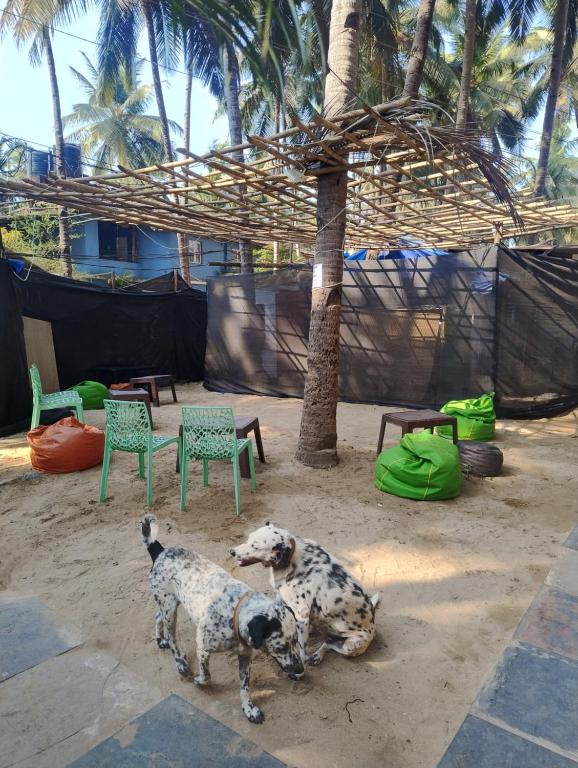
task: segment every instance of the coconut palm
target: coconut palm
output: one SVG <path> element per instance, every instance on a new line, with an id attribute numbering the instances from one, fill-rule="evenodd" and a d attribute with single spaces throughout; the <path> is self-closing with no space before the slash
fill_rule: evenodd
<path id="1" fill-rule="evenodd" d="M 341 286 L 343 274 L 343 246 L 346 222 L 347 171 L 320 175 L 318 179 L 317 208 L 318 229 L 315 248 L 316 273 L 321 275 L 321 285 L 313 287 L 308 347 L 308 358 L 301 424 L 296 457 L 307 466 L 333 467 L 338 461 L 337 452 L 336 412 L 337 408 L 339 357 L 339 332 L 341 313 Z M 361 21 L 361 0 L 334 0 L 332 6 L 328 53 L 329 70 L 325 82 L 324 108 L 329 115 L 344 111 L 357 87 L 359 36 Z"/>
<path id="2" fill-rule="evenodd" d="M 87 102 L 74 104 L 72 113 L 64 117 L 64 125 L 68 129 L 67 140 L 80 144 L 85 154 L 94 160 L 94 174 L 99 174 L 118 164 L 136 168 L 146 166 L 156 161 L 164 154 L 162 125 L 160 117 L 146 113 L 153 101 L 152 86 L 138 83 L 143 66 L 143 60 L 137 60 L 132 68 L 119 67 L 113 89 L 109 83 L 103 88 L 102 78 L 89 58 L 83 52 L 83 56 L 88 76 L 71 67 L 71 72 L 87 97 Z M 173 134 L 180 134 L 182 129 L 175 123 L 169 120 L 169 127 Z"/>
<path id="3" fill-rule="evenodd" d="M 66 6 L 73 4 L 61 3 L 56 0 L 51 4 L 53 13 L 48 17 L 45 12 L 45 4 L 40 0 L 6 0 L 0 16 L 0 37 L 4 34 L 10 34 L 18 46 L 29 45 L 29 58 L 32 66 L 38 66 L 45 59 L 49 77 L 52 102 L 55 139 L 55 155 L 56 173 L 61 177 L 65 176 L 64 155 L 64 139 L 59 89 L 52 43 L 52 21 L 57 18 L 70 18 L 71 9 Z M 68 215 L 66 209 L 59 209 L 59 242 L 66 275 L 72 276 L 72 263 L 70 257 L 70 231 Z M 83 0 L 79 0 L 75 5 L 80 6 L 84 5 Z"/>
<path id="4" fill-rule="evenodd" d="M 503 146 L 509 150 L 519 150 L 524 137 L 524 104 L 532 89 L 532 76 L 529 72 L 526 57 L 526 50 L 536 44 L 533 33 L 527 40 L 524 49 L 512 41 L 509 30 L 509 24 L 498 7 L 478 7 L 476 20 L 477 36 L 469 86 L 467 123 L 471 123 L 490 137 L 496 153 L 501 154 Z M 429 58 L 424 69 L 424 92 L 431 99 L 444 106 L 450 114 L 454 115 L 462 87 L 464 35 L 459 16 L 446 6 L 441 20 L 445 28 L 444 38 L 452 53 L 442 53 L 438 58 Z"/>
<path id="5" fill-rule="evenodd" d="M 560 90 L 564 55 L 568 33 L 568 13 L 570 4 L 569 0 L 557 0 L 553 18 L 553 34 L 548 93 L 546 101 L 534 190 L 534 194 L 537 198 L 545 193 L 549 157 L 553 134 L 557 103 Z M 575 28 L 575 21 L 569 28 Z"/>

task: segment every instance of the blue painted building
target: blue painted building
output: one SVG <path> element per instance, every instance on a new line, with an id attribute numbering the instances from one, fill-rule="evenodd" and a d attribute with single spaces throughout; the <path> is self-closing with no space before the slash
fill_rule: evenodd
<path id="1" fill-rule="evenodd" d="M 71 247 L 72 258 L 76 270 L 90 274 L 108 276 L 114 271 L 118 275 L 132 275 L 138 280 L 145 280 L 160 276 L 180 267 L 176 233 L 157 230 L 142 226 L 126 225 L 91 219 L 89 216 L 75 224 Z M 201 280 L 220 274 L 222 268 L 209 266 L 208 262 L 234 261 L 236 244 L 225 243 L 189 235 L 189 259 L 191 279 Z"/>

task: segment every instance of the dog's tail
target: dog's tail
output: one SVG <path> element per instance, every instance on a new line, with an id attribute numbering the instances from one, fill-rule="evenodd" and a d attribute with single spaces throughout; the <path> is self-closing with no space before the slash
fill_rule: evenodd
<path id="1" fill-rule="evenodd" d="M 156 517 L 151 514 L 146 514 L 141 521 L 141 533 L 143 542 L 149 553 L 153 562 L 154 563 L 164 548 L 157 540 L 158 530 L 158 522 Z"/>
<path id="2" fill-rule="evenodd" d="M 370 599 L 370 601 L 374 608 L 375 609 L 379 603 L 380 597 L 379 593 L 375 593 Z"/>

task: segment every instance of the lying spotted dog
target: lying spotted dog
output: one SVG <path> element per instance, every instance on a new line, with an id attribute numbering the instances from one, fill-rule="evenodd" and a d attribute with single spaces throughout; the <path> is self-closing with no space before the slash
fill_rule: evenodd
<path id="1" fill-rule="evenodd" d="M 181 548 L 165 548 L 157 541 L 158 523 L 154 515 L 146 515 L 141 522 L 142 539 L 153 561 L 150 576 L 151 589 L 158 606 L 156 617 L 156 637 L 159 648 L 171 648 L 179 673 L 199 685 L 210 683 L 209 660 L 212 652 L 233 651 L 239 655 L 240 694 L 243 711 L 252 723 L 261 723 L 264 718 L 263 712 L 252 704 L 249 692 L 250 667 L 253 649 L 266 650 L 290 678 L 297 679 L 304 673 L 295 618 L 288 606 L 281 599 L 273 600 L 261 593 L 252 591 L 247 585 L 235 579 L 220 567 L 197 553 Z M 186 658 L 177 645 L 176 636 L 177 607 L 182 604 L 196 626 L 196 650 L 200 673 L 192 677 Z"/>
<path id="2" fill-rule="evenodd" d="M 379 598 L 378 593 L 370 598 L 355 579 L 322 547 L 314 541 L 303 539 L 269 523 L 251 533 L 246 542 L 230 551 L 242 567 L 258 563 L 271 568 L 271 581 L 280 596 L 292 609 L 298 622 L 303 661 L 306 659 L 305 649 L 309 632 L 309 625 L 319 628 L 325 634 L 325 642 L 306 660 L 313 665 L 319 665 L 328 649 L 347 656 L 356 656 L 365 652 L 375 635 L 375 611 Z"/>

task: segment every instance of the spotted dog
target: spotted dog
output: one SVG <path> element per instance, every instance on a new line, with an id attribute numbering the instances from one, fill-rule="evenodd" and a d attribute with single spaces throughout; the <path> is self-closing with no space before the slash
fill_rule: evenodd
<path id="1" fill-rule="evenodd" d="M 242 567 L 258 563 L 270 568 L 272 586 L 293 611 L 297 619 L 303 661 L 306 657 L 305 649 L 310 625 L 320 629 L 325 636 L 325 640 L 318 649 L 307 658 L 308 662 L 313 665 L 319 664 L 329 649 L 346 656 L 357 656 L 365 652 L 375 635 L 375 611 L 379 598 L 378 593 L 370 598 L 359 584 L 325 549 L 315 542 L 295 536 L 288 531 L 269 523 L 251 533 L 245 543 L 231 550 L 230 553 Z"/>
<path id="2" fill-rule="evenodd" d="M 210 683 L 209 660 L 212 652 L 233 651 L 239 655 L 240 695 L 243 712 L 252 723 L 261 723 L 264 718 L 263 712 L 252 704 L 249 692 L 250 668 L 253 650 L 265 649 L 291 679 L 298 679 L 304 673 L 295 618 L 289 607 L 280 599 L 274 600 L 261 593 L 252 591 L 246 584 L 235 579 L 220 567 L 198 553 L 181 548 L 165 548 L 157 541 L 158 523 L 154 515 L 146 515 L 141 522 L 142 539 L 153 561 L 150 576 L 152 592 L 158 607 L 156 615 L 156 637 L 159 648 L 171 650 L 180 674 L 199 686 Z M 196 648 L 199 670 L 197 675 L 192 676 L 186 657 L 177 645 L 176 634 L 177 607 L 182 604 L 196 626 Z"/>

